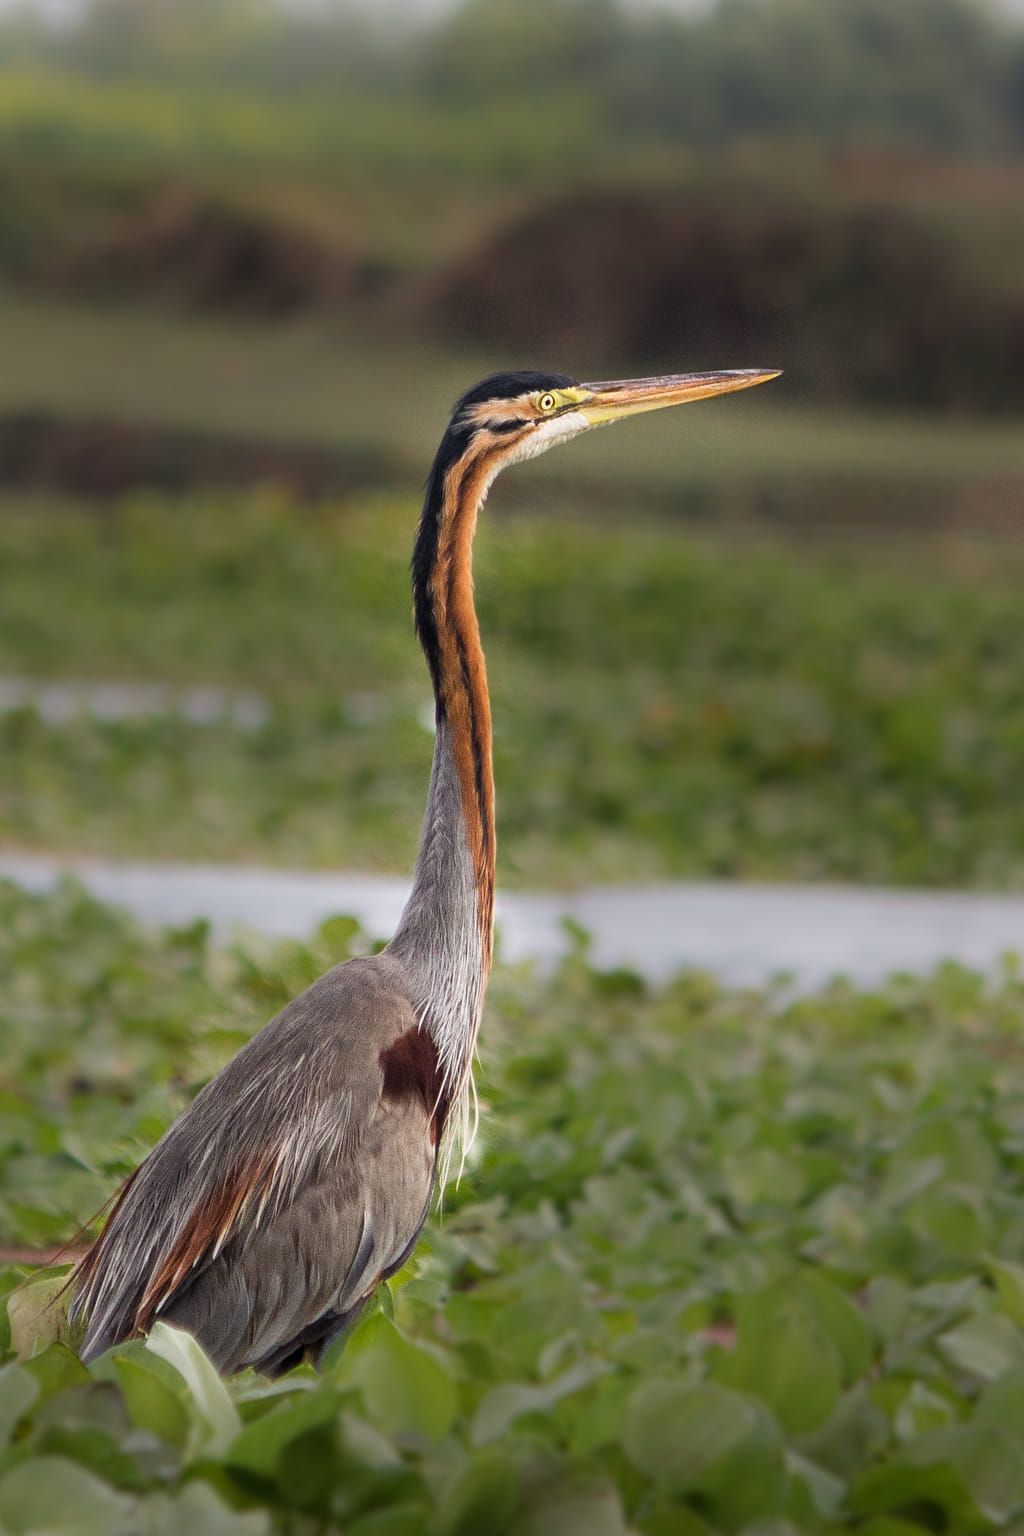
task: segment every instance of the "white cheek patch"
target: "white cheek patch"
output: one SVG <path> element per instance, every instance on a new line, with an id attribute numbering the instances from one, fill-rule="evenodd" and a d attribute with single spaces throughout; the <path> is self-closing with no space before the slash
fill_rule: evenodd
<path id="1" fill-rule="evenodd" d="M 506 460 L 505 464 L 518 462 L 538 456 L 560 443 L 566 441 L 588 429 L 590 424 L 585 416 L 578 410 L 554 416 L 551 420 L 541 422 L 523 438 Z"/>

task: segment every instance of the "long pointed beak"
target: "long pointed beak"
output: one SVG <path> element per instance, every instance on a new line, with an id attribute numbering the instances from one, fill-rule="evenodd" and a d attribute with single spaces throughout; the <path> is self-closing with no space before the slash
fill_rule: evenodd
<path id="1" fill-rule="evenodd" d="M 575 408 L 593 425 L 614 421 L 632 415 L 749 388 L 778 377 L 782 370 L 758 370 L 754 369 L 710 372 L 593 383 L 579 386 L 591 396 Z"/>

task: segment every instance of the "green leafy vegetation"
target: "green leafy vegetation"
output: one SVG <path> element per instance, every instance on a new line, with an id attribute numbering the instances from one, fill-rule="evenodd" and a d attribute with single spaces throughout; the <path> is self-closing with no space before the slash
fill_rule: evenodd
<path id="1" fill-rule="evenodd" d="M 411 164 L 502 176 L 536 174 L 555 161 L 583 165 L 627 145 L 645 150 L 764 137 L 813 137 L 825 143 L 893 143 L 946 151 L 1004 154 L 1024 144 L 1019 88 L 1021 29 L 969 0 L 906 0 L 898 9 L 875 0 L 729 0 L 701 15 L 634 9 L 610 0 L 524 0 L 512 9 L 497 0 L 469 0 L 433 25 L 388 10 L 382 23 L 344 7 L 302 11 L 236 0 L 176 5 L 173 24 L 158 1 L 93 0 L 76 26 L 48 29 L 20 10 L 0 28 L 7 68 L 0 83 L 0 140 L 73 156 L 253 158 L 406 169 Z"/>
<path id="2" fill-rule="evenodd" d="M 27 1270 L 9 1265 L 0 1279 L 21 1360 L 0 1332 L 0 1520 L 9 1531 L 299 1532 L 692 1533 L 753 1531 L 900 1533 L 1017 1531 L 1024 1511 L 1024 1202 L 1021 1192 L 1023 986 L 1014 968 L 993 984 L 953 968 L 861 995 L 839 984 L 815 998 L 726 993 L 694 975 L 653 993 L 629 973 L 594 974 L 581 949 L 552 977 L 498 970 L 483 1034 L 483 1127 L 460 1186 L 449 1190 L 413 1261 L 316 1377 L 305 1366 L 274 1386 L 248 1374 L 222 1384 L 191 1340 L 163 1327 L 85 1369 L 55 1332 L 54 1288 L 18 1287 Z M 208 952 L 202 928 L 150 937 L 68 885 L 46 900 L 0 888 L 3 1031 L 0 1231 L 8 1244 L 70 1238 L 201 1082 L 275 1008 L 359 940 L 348 923 L 332 921 L 310 946 L 226 956 Z"/>
<path id="3" fill-rule="evenodd" d="M 1024 876 L 1022 689 L 1024 642 L 1017 542 L 894 545 L 887 560 L 848 548 L 745 540 L 742 547 L 664 527 L 502 517 L 497 496 L 478 535 L 477 592 L 493 687 L 502 879 L 527 884 L 701 874 L 1019 887 Z M 5 771 L 0 826 L 7 845 L 126 855 L 246 859 L 398 871 L 410 868 L 431 756 L 429 685 L 409 621 L 408 562 L 416 505 L 379 498 L 299 513 L 270 496 L 250 500 L 136 501 L 97 517 L 32 501 L 0 521 L 6 596 L 0 616 L 0 674 L 42 678 L 102 678 L 251 688 L 267 699 L 268 719 L 254 729 L 190 722 L 175 713 L 137 720 L 48 722 L 29 706 L 0 716 Z"/>

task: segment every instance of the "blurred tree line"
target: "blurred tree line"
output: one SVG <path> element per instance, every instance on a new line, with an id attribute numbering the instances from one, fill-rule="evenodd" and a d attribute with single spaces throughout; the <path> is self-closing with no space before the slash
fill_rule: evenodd
<path id="1" fill-rule="evenodd" d="M 328 96 L 346 88 L 396 101 L 465 106 L 504 104 L 530 114 L 578 112 L 621 141 L 719 145 L 748 138 L 892 144 L 946 153 L 1013 155 L 1024 151 L 1024 29 L 977 0 L 722 0 L 704 15 L 630 8 L 616 0 L 467 0 L 451 14 L 428 23 L 394 6 L 373 11 L 340 1 L 316 11 L 286 11 L 267 0 L 91 0 L 75 25 L 50 26 L 29 6 L 0 22 L 0 65 L 52 65 L 101 78 L 250 88 L 281 95 Z"/>

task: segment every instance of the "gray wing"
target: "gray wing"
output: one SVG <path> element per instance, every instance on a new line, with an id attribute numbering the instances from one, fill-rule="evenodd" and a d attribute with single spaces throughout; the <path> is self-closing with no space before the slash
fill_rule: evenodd
<path id="1" fill-rule="evenodd" d="M 383 954 L 336 967 L 276 1016 L 200 1093 L 124 1188 L 106 1228 L 77 1271 L 74 1310 L 89 1317 L 83 1356 L 86 1360 L 163 1318 L 193 1332 L 221 1370 L 279 1367 L 302 1343 L 328 1335 L 411 1250 L 428 1208 L 442 1123 L 436 1048 L 418 1022 L 398 960 Z"/>

